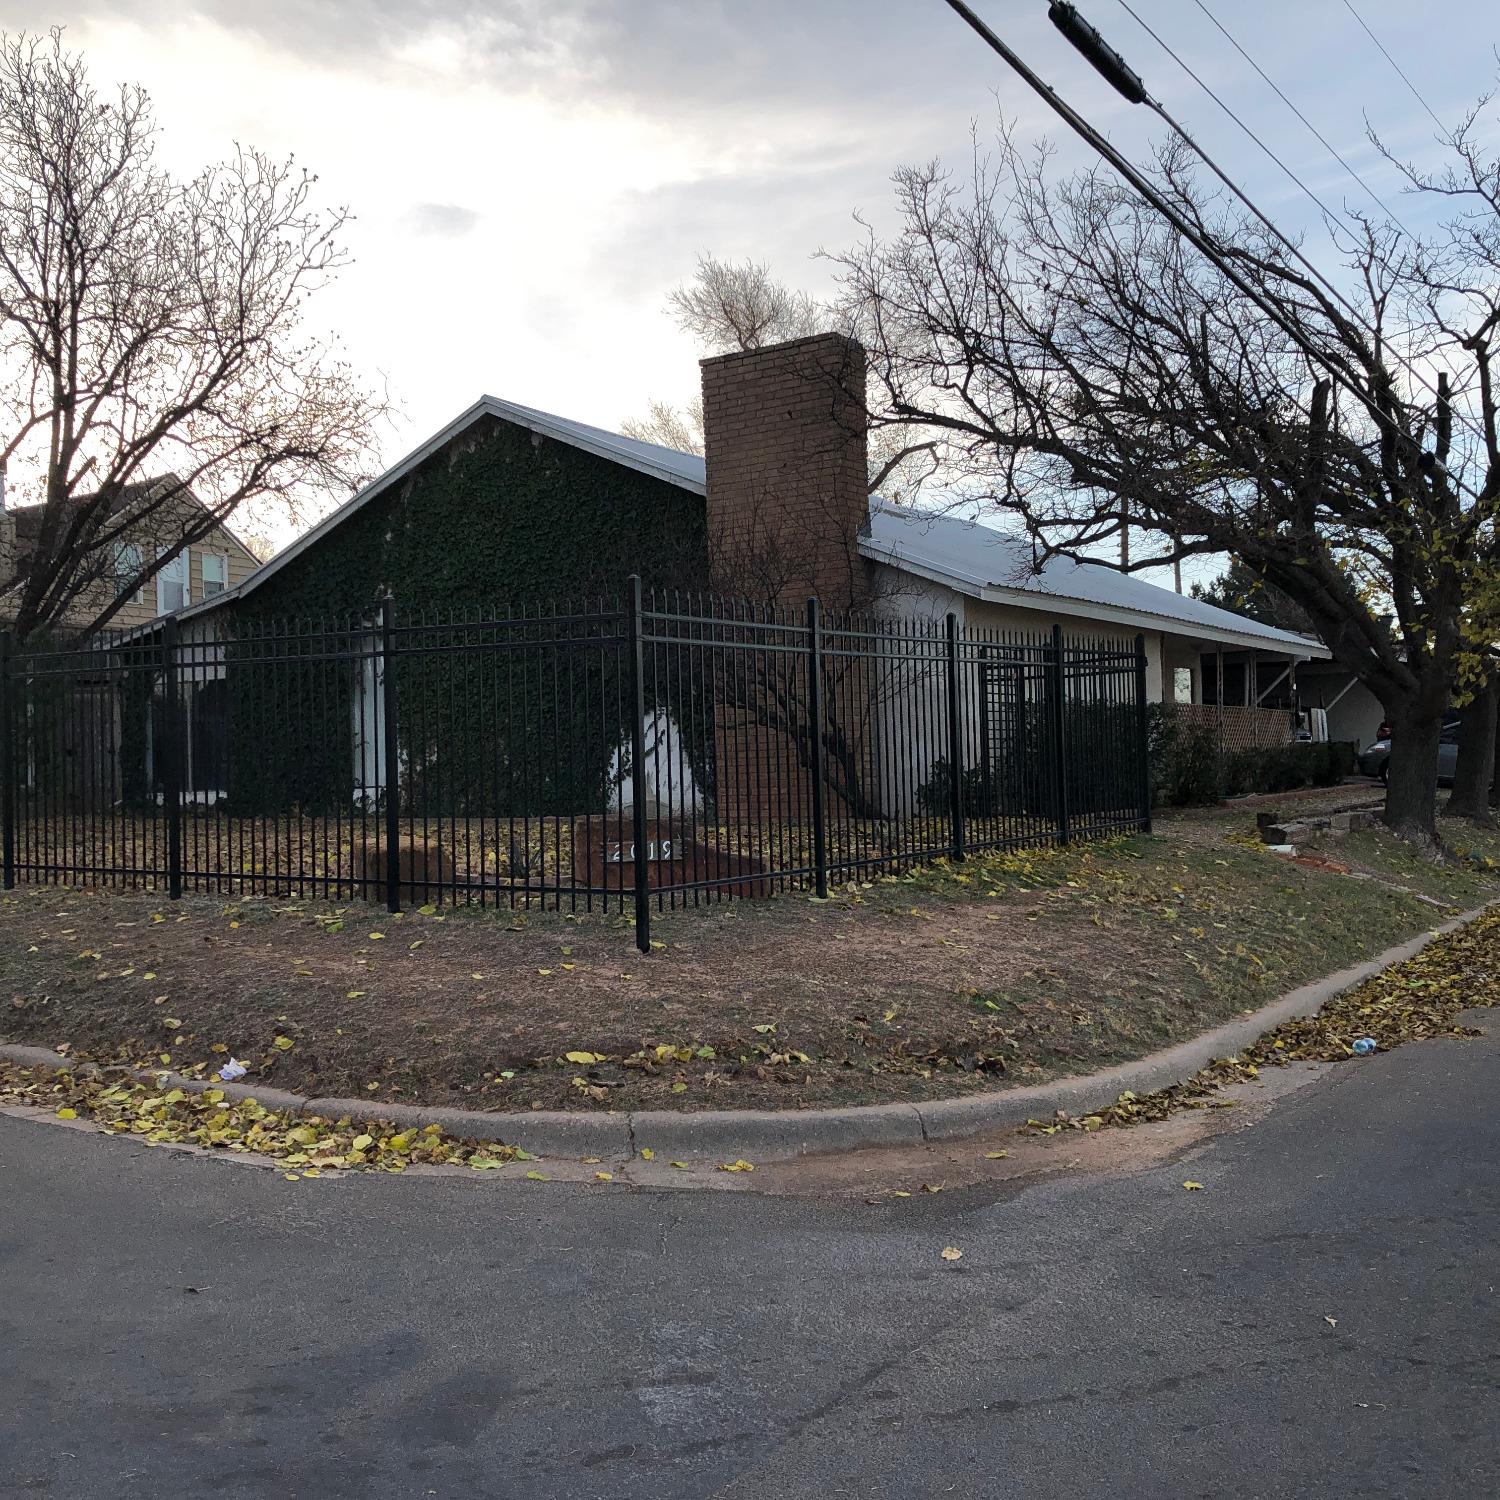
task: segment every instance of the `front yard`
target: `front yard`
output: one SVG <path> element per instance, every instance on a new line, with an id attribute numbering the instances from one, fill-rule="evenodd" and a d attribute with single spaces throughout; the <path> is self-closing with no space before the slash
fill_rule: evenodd
<path id="1" fill-rule="evenodd" d="M 1255 813 L 1243 807 L 1162 817 L 1156 835 L 1079 848 L 980 858 L 848 888 L 825 904 L 798 895 L 658 916 L 652 953 L 636 953 L 626 921 L 586 915 L 422 910 L 391 918 L 378 906 L 272 901 L 163 900 L 158 894 L 20 887 L 0 904 L 0 1039 L 55 1046 L 73 1056 L 210 1074 L 233 1055 L 256 1081 L 301 1092 L 495 1108 L 641 1109 L 803 1106 L 953 1095 L 1091 1070 L 1187 1037 L 1500 893 L 1500 840 L 1446 830 L 1469 857 L 1448 867 L 1422 863 L 1378 830 L 1324 841 L 1303 864 L 1248 846 Z"/>

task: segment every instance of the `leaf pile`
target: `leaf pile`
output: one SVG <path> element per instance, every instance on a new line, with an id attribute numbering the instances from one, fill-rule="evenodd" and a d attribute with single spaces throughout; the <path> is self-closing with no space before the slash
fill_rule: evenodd
<path id="1" fill-rule="evenodd" d="M 1456 1022 L 1459 1014 L 1470 1008 L 1500 1006 L 1500 909 L 1494 909 L 1428 944 L 1419 954 L 1330 999 L 1314 1016 L 1289 1020 L 1272 1029 L 1237 1055 L 1216 1059 L 1189 1080 L 1143 1096 L 1127 1091 L 1108 1107 L 1079 1118 L 1061 1114 L 1049 1121 L 1030 1120 L 1024 1129 L 1047 1135 L 1070 1129 L 1088 1130 L 1163 1120 L 1182 1109 L 1228 1106 L 1212 1097 L 1222 1086 L 1255 1079 L 1261 1068 L 1297 1062 L 1334 1062 L 1354 1058 L 1353 1042 L 1365 1036 L 1374 1040 L 1379 1051 L 1439 1036 L 1460 1037 L 1477 1034 Z"/>
<path id="2" fill-rule="evenodd" d="M 24 1104 L 50 1109 L 62 1119 L 89 1118 L 107 1134 L 132 1136 L 148 1145 L 181 1144 L 265 1156 L 314 1176 L 324 1169 L 401 1171 L 413 1164 L 465 1165 L 481 1171 L 532 1158 L 524 1151 L 495 1142 L 464 1140 L 445 1134 L 439 1126 L 401 1126 L 391 1121 L 357 1122 L 346 1116 L 336 1120 L 266 1108 L 253 1098 L 230 1098 L 219 1088 L 190 1092 L 178 1087 L 156 1087 L 128 1076 L 113 1076 L 72 1069 L 22 1068 L 0 1062 L 0 1105 Z"/>

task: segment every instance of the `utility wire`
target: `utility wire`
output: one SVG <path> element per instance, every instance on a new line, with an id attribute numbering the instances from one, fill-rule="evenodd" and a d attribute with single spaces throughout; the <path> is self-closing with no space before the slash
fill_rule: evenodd
<path id="1" fill-rule="evenodd" d="M 1353 5 L 1350 0 L 1343 0 L 1344 5 L 1386 59 L 1414 96 L 1441 130 L 1447 130 L 1442 121 L 1436 114 L 1423 96 Z"/>
<path id="2" fill-rule="evenodd" d="M 1194 151 L 1218 178 L 1346 312 L 1356 327 L 1373 342 L 1374 336 L 1363 315 L 1287 234 L 1266 214 L 1167 110 L 1143 88 L 1143 102 Z M 1333 212 L 1261 139 L 1192 68 L 1133 8 L 1128 0 L 1118 0 L 1121 6 L 1260 148 L 1296 183 L 1330 220 L 1348 222 Z M 1419 386 L 1436 398 L 1439 394 L 1432 381 L 1392 344 L 1385 347 Z M 1452 415 L 1476 437 L 1483 436 L 1464 414 L 1456 409 Z M 1459 392 L 1450 392 L 1450 400 Z"/>
<path id="3" fill-rule="evenodd" d="M 1394 422 L 1349 372 L 1345 362 L 1317 346 L 1274 299 L 1246 279 L 1225 257 L 1213 239 L 1185 217 L 1125 155 L 1039 75 L 962 0 L 945 1 L 1072 129 L 1118 171 L 1124 179 L 1243 294 L 1281 329 L 1294 344 L 1362 404 L 1381 428 L 1394 428 Z M 1133 95 L 1117 83 L 1116 87 L 1134 102 L 1147 102 L 1149 97 L 1139 79 L 1125 70 L 1137 94 Z M 1463 491 L 1474 494 L 1454 476 L 1450 476 Z M 1096 67 L 1110 76 L 1109 72 L 1091 57 Z M 1112 54 L 1114 63 L 1125 68 L 1118 56 Z"/>
<path id="4" fill-rule="evenodd" d="M 1118 0 L 1119 4 L 1136 22 L 1260 149 L 1273 163 L 1281 169 L 1322 212 L 1329 220 L 1344 220 L 1344 215 L 1337 213 L 1307 185 L 1168 43 L 1151 26 L 1126 0 Z M 1155 100 L 1147 101 L 1155 107 Z"/>
<path id="5" fill-rule="evenodd" d="M 1194 0 L 1195 4 L 1322 145 L 1359 184 L 1388 217 L 1412 239 L 1417 238 L 1359 173 L 1337 150 L 1224 26 L 1202 0 Z"/>

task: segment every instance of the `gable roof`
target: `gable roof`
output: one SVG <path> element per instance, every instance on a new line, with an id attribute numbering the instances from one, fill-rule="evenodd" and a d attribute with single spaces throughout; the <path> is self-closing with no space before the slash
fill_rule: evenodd
<path id="1" fill-rule="evenodd" d="M 1137 629 L 1166 630 L 1224 644 L 1290 651 L 1305 657 L 1328 657 L 1322 644 L 1257 622 L 1099 564 L 1052 559 L 1038 572 L 1033 569 L 1030 546 L 1023 538 L 950 515 L 900 508 L 872 496 L 870 534 L 859 541 L 862 555 L 951 587 L 972 597 L 1128 625 Z M 511 423 L 699 495 L 707 493 L 705 459 L 486 395 L 230 590 L 180 611 L 182 619 L 217 609 L 246 596 L 481 419 L 490 417 Z"/>
<path id="2" fill-rule="evenodd" d="M 706 492 L 704 459 L 486 395 L 377 478 L 369 483 L 299 538 L 256 569 L 232 589 L 179 611 L 181 619 L 208 612 L 248 595 L 364 507 L 371 500 L 402 479 L 484 417 L 503 420 L 700 495 Z"/>

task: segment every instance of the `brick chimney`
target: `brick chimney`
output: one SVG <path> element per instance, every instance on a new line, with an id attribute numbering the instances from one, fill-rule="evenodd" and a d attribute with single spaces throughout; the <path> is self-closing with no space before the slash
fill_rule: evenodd
<path id="1" fill-rule="evenodd" d="M 716 591 L 791 607 L 816 594 L 828 609 L 841 610 L 862 603 L 866 592 L 866 569 L 856 543 L 868 520 L 867 438 L 865 414 L 865 351 L 856 341 L 832 332 L 759 349 L 714 357 L 701 361 L 707 488 L 707 526 Z"/>

